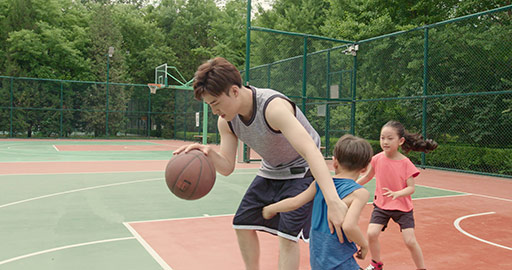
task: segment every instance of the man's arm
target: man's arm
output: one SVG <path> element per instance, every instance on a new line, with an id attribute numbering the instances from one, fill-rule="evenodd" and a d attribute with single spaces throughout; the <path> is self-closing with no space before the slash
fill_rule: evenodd
<path id="1" fill-rule="evenodd" d="M 337 193 L 330 172 L 320 151 L 311 137 L 297 119 L 294 114 L 293 106 L 287 101 L 277 97 L 268 104 L 265 114 L 266 118 L 269 124 L 273 129 L 281 131 L 294 148 L 308 163 L 312 173 L 320 187 L 325 198 L 328 208 L 328 220 L 331 233 L 336 230 L 338 237 L 342 237 L 341 227 L 347 209 L 346 204 L 342 202 Z"/>
<path id="2" fill-rule="evenodd" d="M 238 139 L 234 133 L 231 130 L 226 120 L 220 117 L 219 116 L 218 124 L 218 128 L 221 139 L 220 146 L 220 151 L 216 151 L 208 145 L 205 145 L 196 143 L 180 147 L 172 154 L 174 155 L 178 154 L 182 152 L 187 152 L 193 149 L 198 149 L 205 153 L 215 166 L 216 171 L 223 175 L 227 176 L 233 172 L 235 167 L 237 145 L 238 143 Z"/>

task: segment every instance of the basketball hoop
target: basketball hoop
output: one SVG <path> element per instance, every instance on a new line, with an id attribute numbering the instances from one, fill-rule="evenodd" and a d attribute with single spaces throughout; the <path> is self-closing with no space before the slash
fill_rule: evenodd
<path id="1" fill-rule="evenodd" d="M 160 84 L 151 83 L 147 84 L 150 90 L 151 95 L 152 94 L 156 94 L 157 89 L 162 88 L 162 85 Z"/>

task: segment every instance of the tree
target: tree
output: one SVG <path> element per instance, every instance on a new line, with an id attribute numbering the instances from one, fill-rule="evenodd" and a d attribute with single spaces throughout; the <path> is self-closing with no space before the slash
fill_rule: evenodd
<path id="1" fill-rule="evenodd" d="M 93 5 L 90 20 L 89 34 L 91 41 L 89 56 L 92 60 L 91 65 L 97 81 L 103 81 L 107 82 L 107 75 L 110 82 L 119 82 L 127 79 L 127 75 L 125 71 L 124 56 L 125 52 L 122 46 L 123 41 L 121 33 L 118 27 L 114 22 L 112 18 L 112 6 L 108 5 Z M 130 94 L 113 85 L 114 84 L 95 84 L 88 87 L 84 96 L 85 100 L 79 100 L 88 105 L 82 115 L 82 119 L 85 123 L 85 129 L 93 132 L 95 136 L 103 135 L 107 132 L 105 123 L 108 114 L 108 134 L 115 134 L 123 127 L 124 121 L 124 114 L 119 112 L 123 112 Z M 115 51 L 112 57 L 108 55 L 109 47 L 114 47 Z"/>
<path id="2" fill-rule="evenodd" d="M 214 41 L 214 45 L 212 49 L 212 56 L 221 56 L 227 59 L 235 65 L 235 66 L 242 67 L 245 62 L 246 32 L 246 9 L 247 1 L 243 0 L 232 0 L 227 2 L 225 6 L 213 22 L 208 34 Z"/>

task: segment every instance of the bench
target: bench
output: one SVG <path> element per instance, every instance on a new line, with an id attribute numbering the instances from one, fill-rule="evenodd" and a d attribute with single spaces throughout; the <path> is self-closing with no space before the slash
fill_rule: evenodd
<path id="1" fill-rule="evenodd" d="M 204 135 L 193 135 L 194 139 L 198 140 L 198 141 L 202 142 L 203 136 Z M 208 141 L 209 137 L 207 134 L 207 139 Z"/>

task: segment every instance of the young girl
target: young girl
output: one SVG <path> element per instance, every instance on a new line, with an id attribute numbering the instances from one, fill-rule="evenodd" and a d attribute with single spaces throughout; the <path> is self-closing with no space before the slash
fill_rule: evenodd
<path id="1" fill-rule="evenodd" d="M 380 137 L 380 145 L 383 151 L 372 157 L 371 168 L 367 174 L 359 179 L 357 183 L 364 185 L 375 176 L 376 180 L 376 187 L 374 201 L 374 207 L 367 233 L 372 262 L 365 270 L 383 270 L 383 264 L 380 257 L 380 245 L 378 239 L 380 232 L 384 231 L 390 218 L 400 225 L 403 239 L 410 252 L 417 269 L 425 269 L 423 254 L 414 234 L 414 227 L 413 206 L 411 196 L 415 190 L 415 177 L 419 176 L 419 171 L 409 159 L 397 150 L 401 147 L 406 154 L 410 151 L 420 151 L 426 153 L 433 150 L 437 147 L 437 143 L 431 140 L 424 140 L 421 135 L 408 133 L 400 122 L 390 121 L 382 127 Z"/>

